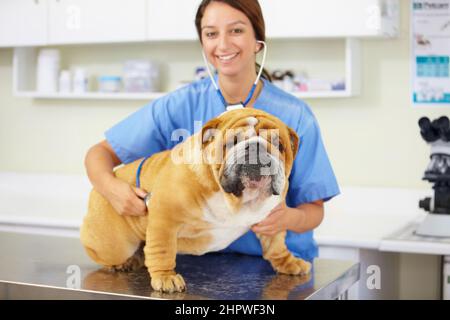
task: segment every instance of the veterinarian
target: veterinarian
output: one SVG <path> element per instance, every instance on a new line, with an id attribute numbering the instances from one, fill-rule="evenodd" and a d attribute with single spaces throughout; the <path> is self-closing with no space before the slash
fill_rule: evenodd
<path id="1" fill-rule="evenodd" d="M 143 201 L 147 191 L 132 186 L 116 178 L 113 171 L 116 166 L 171 148 L 181 141 L 172 141 L 171 136 L 174 130 L 183 128 L 194 134 L 194 121 L 206 122 L 224 112 L 228 105 L 242 104 L 247 108 L 257 108 L 273 114 L 295 130 L 300 138 L 300 147 L 291 172 L 289 190 L 285 202 L 272 209 L 271 214 L 224 250 L 255 255 L 262 255 L 260 244 L 254 232 L 270 235 L 287 230 L 286 243 L 292 253 L 306 260 L 311 260 L 318 255 L 318 249 L 313 237 L 313 231 L 322 221 L 324 214 L 323 202 L 339 194 L 339 188 L 323 144 L 318 123 L 311 110 L 304 102 L 271 84 L 269 74 L 263 69 L 261 77 L 253 87 L 260 68 L 255 59 L 264 52 L 265 26 L 260 6 L 257 0 L 202 0 L 195 18 L 195 23 L 205 58 L 217 70 L 213 80 L 209 78 L 197 81 L 153 101 L 106 131 L 104 140 L 90 148 L 85 159 L 87 174 L 94 188 L 104 196 L 121 215 L 146 215 L 146 207 Z M 167 197 L 176 197 L 175 193 Z"/>

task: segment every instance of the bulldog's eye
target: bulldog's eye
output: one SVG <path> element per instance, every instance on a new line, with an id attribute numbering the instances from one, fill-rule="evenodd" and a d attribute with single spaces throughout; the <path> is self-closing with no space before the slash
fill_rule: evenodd
<path id="1" fill-rule="evenodd" d="M 284 152 L 284 150 L 285 150 L 283 145 L 282 145 L 280 142 L 278 146 L 280 153 Z"/>

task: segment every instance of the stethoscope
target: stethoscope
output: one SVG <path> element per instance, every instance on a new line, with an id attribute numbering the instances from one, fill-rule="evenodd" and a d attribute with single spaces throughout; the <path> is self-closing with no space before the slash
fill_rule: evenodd
<path id="1" fill-rule="evenodd" d="M 243 108 L 248 104 L 252 97 L 257 86 L 259 80 L 261 76 L 265 62 L 267 50 L 266 42 L 257 40 L 257 42 L 263 44 L 263 56 L 259 72 L 253 85 L 245 101 L 235 104 L 228 104 L 214 78 L 205 54 L 202 49 L 202 54 L 207 70 L 209 76 L 215 89 L 217 94 L 225 107 L 226 111 Z"/>
<path id="2" fill-rule="evenodd" d="M 226 110 L 227 111 L 243 108 L 248 104 L 252 97 L 256 88 L 258 82 L 261 76 L 265 62 L 267 50 L 267 47 L 264 41 L 257 40 L 257 42 L 263 44 L 263 56 L 259 72 L 253 85 L 245 101 L 240 103 L 231 105 L 226 102 L 226 100 L 220 90 L 220 89 L 215 80 L 210 69 L 210 67 L 205 54 L 202 49 L 202 55 L 210 78 L 214 87 L 215 87 L 216 91 Z M 136 174 L 136 187 L 140 188 L 141 183 L 140 182 L 140 175 L 142 167 L 144 163 L 149 157 L 145 157 L 141 162 L 138 167 Z M 151 196 L 150 192 L 142 199 L 148 208 Z"/>

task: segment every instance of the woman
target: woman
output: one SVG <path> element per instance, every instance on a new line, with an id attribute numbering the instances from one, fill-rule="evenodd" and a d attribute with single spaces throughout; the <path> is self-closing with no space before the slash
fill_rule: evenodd
<path id="1" fill-rule="evenodd" d="M 239 103 L 248 108 L 258 108 L 276 116 L 296 131 L 301 141 L 299 150 L 292 169 L 286 202 L 275 207 L 267 218 L 253 227 L 249 232 L 233 243 L 225 250 L 250 254 L 261 255 L 261 248 L 254 232 L 270 235 L 287 229 L 286 244 L 293 254 L 309 261 L 317 256 L 317 246 L 312 237 L 312 230 L 320 224 L 323 218 L 323 202 L 338 194 L 339 189 L 323 145 L 318 124 L 310 109 L 305 103 L 273 86 L 266 71 L 262 72 L 264 78 L 258 79 L 259 66 L 256 62 L 256 56 L 265 46 L 265 26 L 260 6 L 256 0 L 203 0 L 198 9 L 195 22 L 204 56 L 216 69 L 217 76 L 195 82 L 154 101 L 117 124 L 105 133 L 107 139 L 92 147 L 87 153 L 85 162 L 89 178 L 95 189 L 108 199 L 117 212 L 124 215 L 146 215 L 146 207 L 142 200 L 146 194 L 145 190 L 130 186 L 114 176 L 113 168 L 122 163 L 129 163 L 138 159 L 175 146 L 178 141 L 170 141 L 173 130 L 184 128 L 194 134 L 194 121 L 205 123 L 225 111 L 227 105 Z"/>

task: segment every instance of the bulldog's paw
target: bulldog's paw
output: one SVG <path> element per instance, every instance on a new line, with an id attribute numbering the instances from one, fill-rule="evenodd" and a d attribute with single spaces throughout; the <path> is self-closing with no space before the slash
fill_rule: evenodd
<path id="1" fill-rule="evenodd" d="M 184 280 L 182 276 L 173 272 L 168 272 L 170 273 L 164 272 L 166 273 L 151 273 L 151 285 L 154 290 L 167 293 L 182 292 L 186 289 L 186 285 Z"/>
<path id="2" fill-rule="evenodd" d="M 311 263 L 308 262 L 298 258 L 292 256 L 285 260 L 285 261 L 274 264 L 274 267 L 277 272 L 282 274 L 295 275 L 308 275 L 311 269 Z"/>

